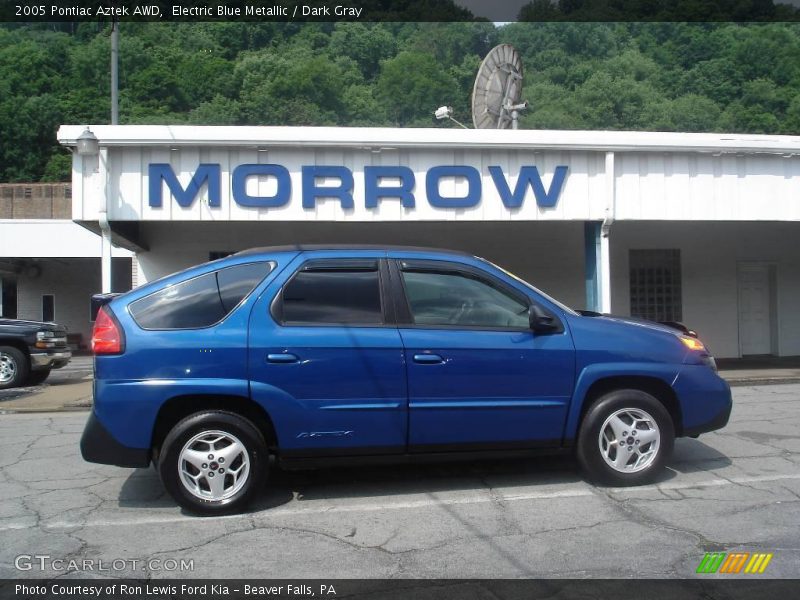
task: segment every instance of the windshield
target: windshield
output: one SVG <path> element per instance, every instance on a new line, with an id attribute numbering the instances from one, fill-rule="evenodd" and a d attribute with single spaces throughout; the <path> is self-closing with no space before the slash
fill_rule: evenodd
<path id="1" fill-rule="evenodd" d="M 576 311 L 545 293 L 540 290 L 528 282 L 502 267 L 491 262 L 481 257 L 476 257 L 484 262 L 498 269 L 502 272 L 533 291 L 566 312 L 575 316 L 580 316 Z"/>

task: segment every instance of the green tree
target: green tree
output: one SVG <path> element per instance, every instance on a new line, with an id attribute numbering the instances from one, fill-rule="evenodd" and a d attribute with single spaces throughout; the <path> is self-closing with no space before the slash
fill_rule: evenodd
<path id="1" fill-rule="evenodd" d="M 431 115 L 436 108 L 452 101 L 454 91 L 457 87 L 456 81 L 436 60 L 433 56 L 419 52 L 406 51 L 400 53 L 395 57 L 384 62 L 377 83 L 377 98 L 385 105 L 388 118 L 392 124 L 400 126 L 411 125 L 429 125 L 433 122 Z"/>

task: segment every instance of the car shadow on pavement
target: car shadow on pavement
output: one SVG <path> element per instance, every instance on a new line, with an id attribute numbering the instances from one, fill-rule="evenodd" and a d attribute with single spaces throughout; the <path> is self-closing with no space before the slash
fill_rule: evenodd
<path id="1" fill-rule="evenodd" d="M 442 462 L 414 464 L 329 467 L 311 470 L 283 470 L 271 464 L 267 486 L 252 504 L 248 512 L 256 512 L 276 507 L 292 501 L 328 500 L 348 498 L 362 498 L 479 490 L 528 487 L 545 489 L 550 486 L 560 486 L 586 482 L 573 455 L 556 455 L 535 457 Z M 722 468 L 731 464 L 731 459 L 697 439 L 678 439 L 673 456 L 668 466 L 653 483 L 660 484 L 682 475 Z M 174 507 L 175 503 L 166 493 L 155 470 L 151 468 L 137 469 L 123 483 L 119 496 L 119 503 L 121 507 L 154 508 Z"/>
<path id="2" fill-rule="evenodd" d="M 697 439 L 689 438 L 678 438 L 675 443 L 675 447 L 672 458 L 669 464 L 669 468 L 680 474 L 686 474 L 709 471 L 732 465 L 731 459 L 714 448 Z"/>
<path id="3" fill-rule="evenodd" d="M 156 470 L 152 467 L 135 469 L 122 485 L 119 494 L 119 507 L 153 509 L 175 507 L 176 503 L 168 494 L 163 486 Z M 253 504 L 253 510 L 264 510 L 285 504 L 294 499 L 291 491 L 284 487 L 270 485 L 257 499 Z M 187 511 L 181 510 L 185 514 L 192 514 Z"/>
<path id="4" fill-rule="evenodd" d="M 322 469 L 301 471 L 275 470 L 271 473 L 271 487 L 280 487 L 291 491 L 298 501 L 343 498 L 365 498 L 381 496 L 477 490 L 492 487 L 504 488 L 509 487 L 559 485 L 574 483 L 582 480 L 576 461 L 572 456 L 552 456 L 546 457 L 441 462 L 422 464 L 378 465 L 351 467 L 331 467 Z"/>

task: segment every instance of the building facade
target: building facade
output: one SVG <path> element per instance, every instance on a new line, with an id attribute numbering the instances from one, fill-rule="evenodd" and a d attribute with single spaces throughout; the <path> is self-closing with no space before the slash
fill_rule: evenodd
<path id="1" fill-rule="evenodd" d="M 91 295 L 100 291 L 100 239 L 98 235 L 72 221 L 72 185 L 68 183 L 24 184 L 0 184 L 0 317 L 55 321 L 67 326 L 73 349 L 87 349 L 92 327 L 89 302 Z M 120 248 L 114 250 L 114 288 L 119 291 L 130 290 L 132 252 Z"/>
<path id="2" fill-rule="evenodd" d="M 666 321 L 681 321 L 697 331 L 718 357 L 800 355 L 800 212 L 800 137 L 640 132 L 344 128 L 133 126 L 90 126 L 100 145 L 96 156 L 73 155 L 72 220 L 98 232 L 107 220 L 113 244 L 136 253 L 138 284 L 247 247 L 293 243 L 381 243 L 425 245 L 465 250 L 496 262 L 572 307 Z M 58 133 L 61 143 L 73 147 L 85 127 L 64 125 Z"/>

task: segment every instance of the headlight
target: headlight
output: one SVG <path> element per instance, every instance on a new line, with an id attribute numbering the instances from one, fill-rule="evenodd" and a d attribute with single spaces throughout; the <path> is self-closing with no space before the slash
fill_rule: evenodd
<path id="1" fill-rule="evenodd" d="M 697 353 L 696 355 L 700 362 L 711 368 L 715 371 L 717 371 L 717 367 L 715 359 L 710 354 L 703 343 L 698 339 L 694 337 L 680 335 L 682 336 L 678 336 L 681 342 L 689 349 Z"/>
<path id="2" fill-rule="evenodd" d="M 679 338 L 684 345 L 691 350 L 705 352 L 706 349 L 703 343 L 698 339 L 693 337 L 687 336 L 679 336 Z"/>

